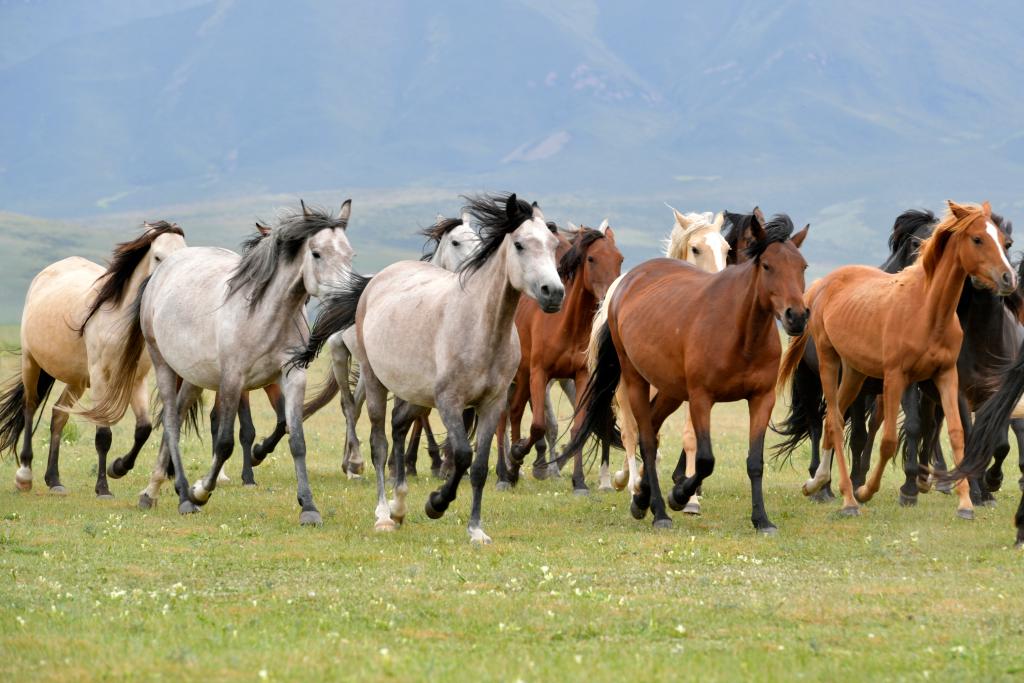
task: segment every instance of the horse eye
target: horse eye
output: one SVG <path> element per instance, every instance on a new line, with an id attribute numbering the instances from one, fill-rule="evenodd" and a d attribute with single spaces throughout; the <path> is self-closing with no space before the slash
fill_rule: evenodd
<path id="1" fill-rule="evenodd" d="M 762 265 L 764 270 L 767 272 L 771 272 L 771 270 L 772 270 L 770 265 L 766 263 L 763 263 Z"/>
<path id="2" fill-rule="evenodd" d="M 1005 245 L 1005 249 L 1008 251 L 1012 248 L 1013 244 L 1012 240 L 1010 241 L 1008 241 Z"/>
<path id="3" fill-rule="evenodd" d="M 455 248 L 456 247 L 460 246 L 460 242 L 453 239 L 452 244 Z"/>
<path id="4" fill-rule="evenodd" d="M 976 236 L 975 235 L 972 239 L 973 243 L 977 245 L 981 245 L 982 241 L 980 237 Z"/>
<path id="5" fill-rule="evenodd" d="M 592 263 L 594 262 L 594 258 L 592 256 L 588 256 L 587 259 L 588 262 Z"/>
<path id="6" fill-rule="evenodd" d="M 162 260 L 160 256 L 156 255 L 154 256 L 154 260 L 158 263 Z"/>
<path id="7" fill-rule="evenodd" d="M 517 241 L 517 242 L 513 243 L 517 251 L 522 251 L 524 247 L 521 243 Z"/>
<path id="8" fill-rule="evenodd" d="M 699 255 L 701 253 L 700 252 L 699 248 L 695 247 L 692 247 L 691 249 L 693 254 L 695 255 Z"/>
<path id="9" fill-rule="evenodd" d="M 313 258 L 315 259 L 319 259 L 322 257 L 321 256 L 320 252 L 316 251 L 313 251 L 312 254 Z"/>

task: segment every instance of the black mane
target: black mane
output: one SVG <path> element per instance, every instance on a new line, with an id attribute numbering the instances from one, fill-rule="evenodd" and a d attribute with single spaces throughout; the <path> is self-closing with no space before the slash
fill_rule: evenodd
<path id="1" fill-rule="evenodd" d="M 124 296 L 124 292 L 135 270 L 148 251 L 153 241 L 163 234 L 176 234 L 184 237 L 184 231 L 176 224 L 161 220 L 154 223 L 144 223 L 144 231 L 136 239 L 116 245 L 109 265 L 105 273 L 98 279 L 104 281 L 81 325 L 77 330 L 80 336 L 84 334 L 85 326 L 102 306 L 109 302 L 119 304 Z"/>
<path id="2" fill-rule="evenodd" d="M 795 226 L 787 214 L 775 214 L 764 226 L 765 237 L 760 240 L 754 239 L 748 246 L 745 252 L 748 258 L 752 260 L 758 259 L 772 243 L 784 243 L 791 237 Z"/>
<path id="3" fill-rule="evenodd" d="M 590 245 L 606 236 L 597 230 L 581 226 L 572 243 L 570 248 L 559 260 L 557 270 L 560 277 L 565 283 L 572 281 L 583 262 Z"/>
<path id="4" fill-rule="evenodd" d="M 432 226 L 423 229 L 418 233 L 428 239 L 424 246 L 424 251 L 420 261 L 429 261 L 433 258 L 440 243 L 446 234 L 455 228 L 463 224 L 462 218 L 439 218 L 437 222 Z"/>
<path id="5" fill-rule="evenodd" d="M 290 262 L 296 258 L 307 239 L 324 229 L 346 229 L 347 222 L 320 208 L 307 208 L 284 216 L 268 236 L 253 237 L 245 243 L 250 249 L 243 254 L 228 283 L 228 298 L 246 287 L 251 287 L 249 298 L 250 309 L 255 308 L 262 299 L 281 262 Z"/>
<path id="6" fill-rule="evenodd" d="M 723 232 L 723 236 L 726 240 L 730 248 L 730 253 L 736 253 L 740 240 L 744 234 L 749 233 L 750 228 L 750 224 L 753 218 L 753 213 L 743 214 L 723 211 L 726 225 Z"/>
<path id="7" fill-rule="evenodd" d="M 915 261 L 917 257 L 917 251 L 922 241 L 930 237 L 939 220 L 931 211 L 910 209 L 902 213 L 895 219 L 892 232 L 889 238 L 890 255 L 880 268 L 886 272 L 895 273 L 905 268 Z"/>
<path id="8" fill-rule="evenodd" d="M 533 216 L 533 207 L 527 202 L 517 198 L 516 194 L 499 193 L 462 197 L 468 202 L 464 209 L 479 225 L 480 245 L 467 260 L 463 262 L 458 271 L 462 276 L 469 276 L 479 270 L 500 247 L 505 237 Z"/>
<path id="9" fill-rule="evenodd" d="M 240 245 L 241 253 L 246 254 L 258 245 L 263 240 L 269 236 L 272 231 L 270 227 L 258 221 L 255 224 L 256 232 L 244 240 Z"/>

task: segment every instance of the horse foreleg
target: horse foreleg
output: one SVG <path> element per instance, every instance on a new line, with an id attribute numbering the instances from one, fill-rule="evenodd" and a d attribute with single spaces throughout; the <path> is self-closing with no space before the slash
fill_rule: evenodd
<path id="1" fill-rule="evenodd" d="M 251 410 L 250 394 L 246 391 L 241 398 L 238 409 L 239 433 L 239 441 L 242 451 L 243 458 L 241 476 L 243 486 L 250 487 L 256 486 L 253 470 L 253 449 L 256 433 Z"/>
<path id="2" fill-rule="evenodd" d="M 904 464 L 905 482 L 900 488 L 899 501 L 900 506 L 912 506 L 917 504 L 921 474 L 919 463 L 920 458 L 919 449 L 924 450 L 923 425 L 923 415 L 926 408 L 918 385 L 914 384 L 907 389 L 901 400 L 904 416 L 903 428 L 904 432 Z"/>
<path id="3" fill-rule="evenodd" d="M 954 465 L 959 466 L 964 456 L 964 431 L 960 416 L 958 382 L 958 373 L 955 365 L 935 376 L 934 381 L 941 397 L 941 402 L 947 425 L 947 433 L 953 453 Z M 968 482 L 962 478 L 956 485 L 956 490 L 959 498 L 957 516 L 964 519 L 973 519 L 974 515 Z"/>
<path id="4" fill-rule="evenodd" d="M 432 519 L 438 519 L 444 514 L 456 497 L 459 484 L 472 463 L 473 451 L 468 439 L 465 409 L 456 396 L 439 397 L 437 408 L 448 433 L 448 441 L 452 453 L 453 467 L 448 479 L 436 490 L 428 495 L 425 505 L 425 513 Z"/>
<path id="5" fill-rule="evenodd" d="M 774 534 L 778 528 L 770 521 L 765 508 L 762 485 L 764 466 L 763 454 L 765 437 L 775 400 L 774 390 L 770 390 L 765 393 L 748 400 L 749 424 L 749 449 L 747 459 L 747 473 L 751 485 L 752 507 L 751 521 L 755 529 L 761 533 Z"/>
<path id="6" fill-rule="evenodd" d="M 299 518 L 300 525 L 309 526 L 318 526 L 322 524 L 322 518 L 316 506 L 309 482 L 306 464 L 306 444 L 304 436 L 303 413 L 306 385 L 306 371 L 300 368 L 292 368 L 287 372 L 282 374 L 283 401 L 289 437 L 289 449 L 292 456 L 297 485 L 297 500 L 301 510 Z"/>
<path id="7" fill-rule="evenodd" d="M 884 379 L 884 419 L 882 440 L 880 446 L 880 456 L 864 485 L 858 487 L 855 493 L 857 501 L 864 502 L 870 500 L 879 489 L 881 481 L 885 468 L 893 457 L 898 446 L 897 423 L 900 403 L 908 384 L 904 375 L 899 370 L 887 373 Z"/>
<path id="8" fill-rule="evenodd" d="M 127 454 L 112 461 L 107 468 L 107 473 L 110 478 L 118 479 L 122 477 L 134 468 L 139 453 L 152 434 L 153 429 L 149 411 L 149 392 L 147 379 L 144 375 L 138 379 L 131 398 L 131 407 L 135 420 L 135 425 L 133 443 L 131 448 Z"/>
<path id="9" fill-rule="evenodd" d="M 482 497 L 489 469 L 488 461 L 492 443 L 497 425 L 503 414 L 502 406 L 503 400 L 495 400 L 488 405 L 484 406 L 479 410 L 476 431 L 476 448 L 470 471 L 470 477 L 473 498 L 468 525 L 468 533 L 472 543 L 488 544 L 492 541 L 482 528 Z"/>

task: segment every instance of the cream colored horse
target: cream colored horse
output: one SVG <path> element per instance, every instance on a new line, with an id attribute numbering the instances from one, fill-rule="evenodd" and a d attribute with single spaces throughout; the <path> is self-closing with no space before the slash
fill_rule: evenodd
<path id="1" fill-rule="evenodd" d="M 673 212 L 675 221 L 671 234 L 665 242 L 665 254 L 667 258 L 684 260 L 707 272 L 719 272 L 725 268 L 730 247 L 721 233 L 724 222 L 724 213 L 716 214 L 709 212 L 684 214 L 670 206 Z M 628 401 L 622 397 L 617 402 L 623 441 L 626 453 L 623 469 L 616 472 L 611 481 L 606 470 L 601 473 L 601 488 L 610 488 L 609 483 L 617 490 L 622 490 L 627 485 L 627 471 L 630 492 L 634 494 L 638 492 L 642 474 L 636 458 L 638 435 L 636 423 L 629 408 Z M 683 409 L 683 447 L 687 454 L 687 473 L 695 468 L 696 438 L 688 418 L 688 411 Z M 700 514 L 699 500 L 694 496 L 683 511 L 690 514 Z M 607 313 L 604 302 L 595 319 L 595 330 L 606 320 Z M 609 301 L 618 281 L 610 289 L 604 300 Z"/>
<path id="2" fill-rule="evenodd" d="M 136 239 L 116 246 L 108 269 L 80 257 L 69 257 L 47 267 L 32 280 L 26 299 L 21 326 L 22 367 L 20 377 L 0 400 L 0 452 L 14 451 L 21 436 L 25 435 L 14 482 L 21 491 L 32 489 L 32 449 L 33 415 L 46 398 L 56 380 L 67 384 L 54 407 L 51 418 L 49 456 L 44 480 L 53 494 L 67 493 L 59 478 L 59 453 L 61 434 L 69 416 L 68 412 L 89 387 L 94 400 L 99 401 L 107 394 L 107 380 L 116 370 L 124 335 L 121 317 L 134 302 L 141 284 L 168 254 L 185 247 L 184 233 L 177 225 L 161 222 L 145 225 L 145 231 Z M 136 424 L 133 447 L 127 455 L 112 462 L 108 475 L 115 479 L 123 475 L 122 461 L 133 461 L 152 431 L 146 377 L 151 366 L 148 354 L 138 359 L 130 401 Z M 111 444 L 111 423 L 98 423 L 95 440 L 98 457 L 96 496 L 110 498 L 106 460 Z"/>

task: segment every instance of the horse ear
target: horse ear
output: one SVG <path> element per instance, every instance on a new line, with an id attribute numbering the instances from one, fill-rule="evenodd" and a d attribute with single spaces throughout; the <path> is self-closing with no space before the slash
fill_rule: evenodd
<path id="1" fill-rule="evenodd" d="M 506 216 L 511 220 L 516 218 L 518 214 L 518 199 L 516 193 L 511 193 L 506 201 Z"/>
<path id="2" fill-rule="evenodd" d="M 300 204 L 303 214 L 305 217 L 309 217 L 310 214 L 305 204 L 303 199 L 300 198 Z"/>
<path id="3" fill-rule="evenodd" d="M 809 223 L 804 228 L 793 236 L 791 240 L 799 250 L 801 247 L 809 231 Z"/>
<path id="4" fill-rule="evenodd" d="M 991 214 L 992 212 L 990 202 L 986 200 L 982 203 L 982 207 L 984 214 L 987 218 L 991 218 Z"/>
<path id="5" fill-rule="evenodd" d="M 351 199 L 346 199 L 343 203 L 340 210 L 339 215 L 339 220 L 345 223 L 347 228 L 347 223 L 350 217 L 351 211 Z"/>
<path id="6" fill-rule="evenodd" d="M 568 221 L 567 223 L 569 231 L 574 232 L 574 233 L 579 231 L 579 227 L 571 221 Z"/>
<path id="7" fill-rule="evenodd" d="M 607 217 L 601 223 L 597 229 L 603 234 L 605 234 L 609 227 L 609 223 Z"/>
<path id="8" fill-rule="evenodd" d="M 755 206 L 752 212 L 753 216 L 759 221 L 762 226 L 768 222 L 759 206 Z"/>
<path id="9" fill-rule="evenodd" d="M 966 217 L 969 213 L 967 208 L 951 200 L 947 200 L 947 206 L 955 218 L 962 219 Z"/>
<path id="10" fill-rule="evenodd" d="M 462 224 L 467 227 L 471 227 L 471 220 L 469 212 L 463 212 L 461 216 Z"/>
<path id="11" fill-rule="evenodd" d="M 605 239 L 613 243 L 614 243 L 615 239 L 614 233 L 612 228 L 609 225 L 604 231 Z"/>
<path id="12" fill-rule="evenodd" d="M 257 221 L 255 225 L 258 232 L 263 236 L 267 236 L 271 233 L 272 229 L 268 226 Z"/>
<path id="13" fill-rule="evenodd" d="M 678 211 L 677 209 L 673 208 L 674 217 L 677 224 L 680 228 L 687 229 L 689 226 L 689 222 L 685 215 Z"/>
<path id="14" fill-rule="evenodd" d="M 536 219 L 546 223 L 546 220 L 539 206 L 534 202 L 532 206 L 532 218 Z"/>
<path id="15" fill-rule="evenodd" d="M 721 212 L 716 215 L 712 224 L 716 231 L 721 232 L 724 225 L 725 219 L 725 212 Z"/>
<path id="16" fill-rule="evenodd" d="M 764 216 L 759 207 L 755 207 L 752 213 L 752 218 L 750 222 L 750 231 L 753 238 L 758 241 L 765 239 L 766 235 L 764 228 L 765 221 Z"/>

